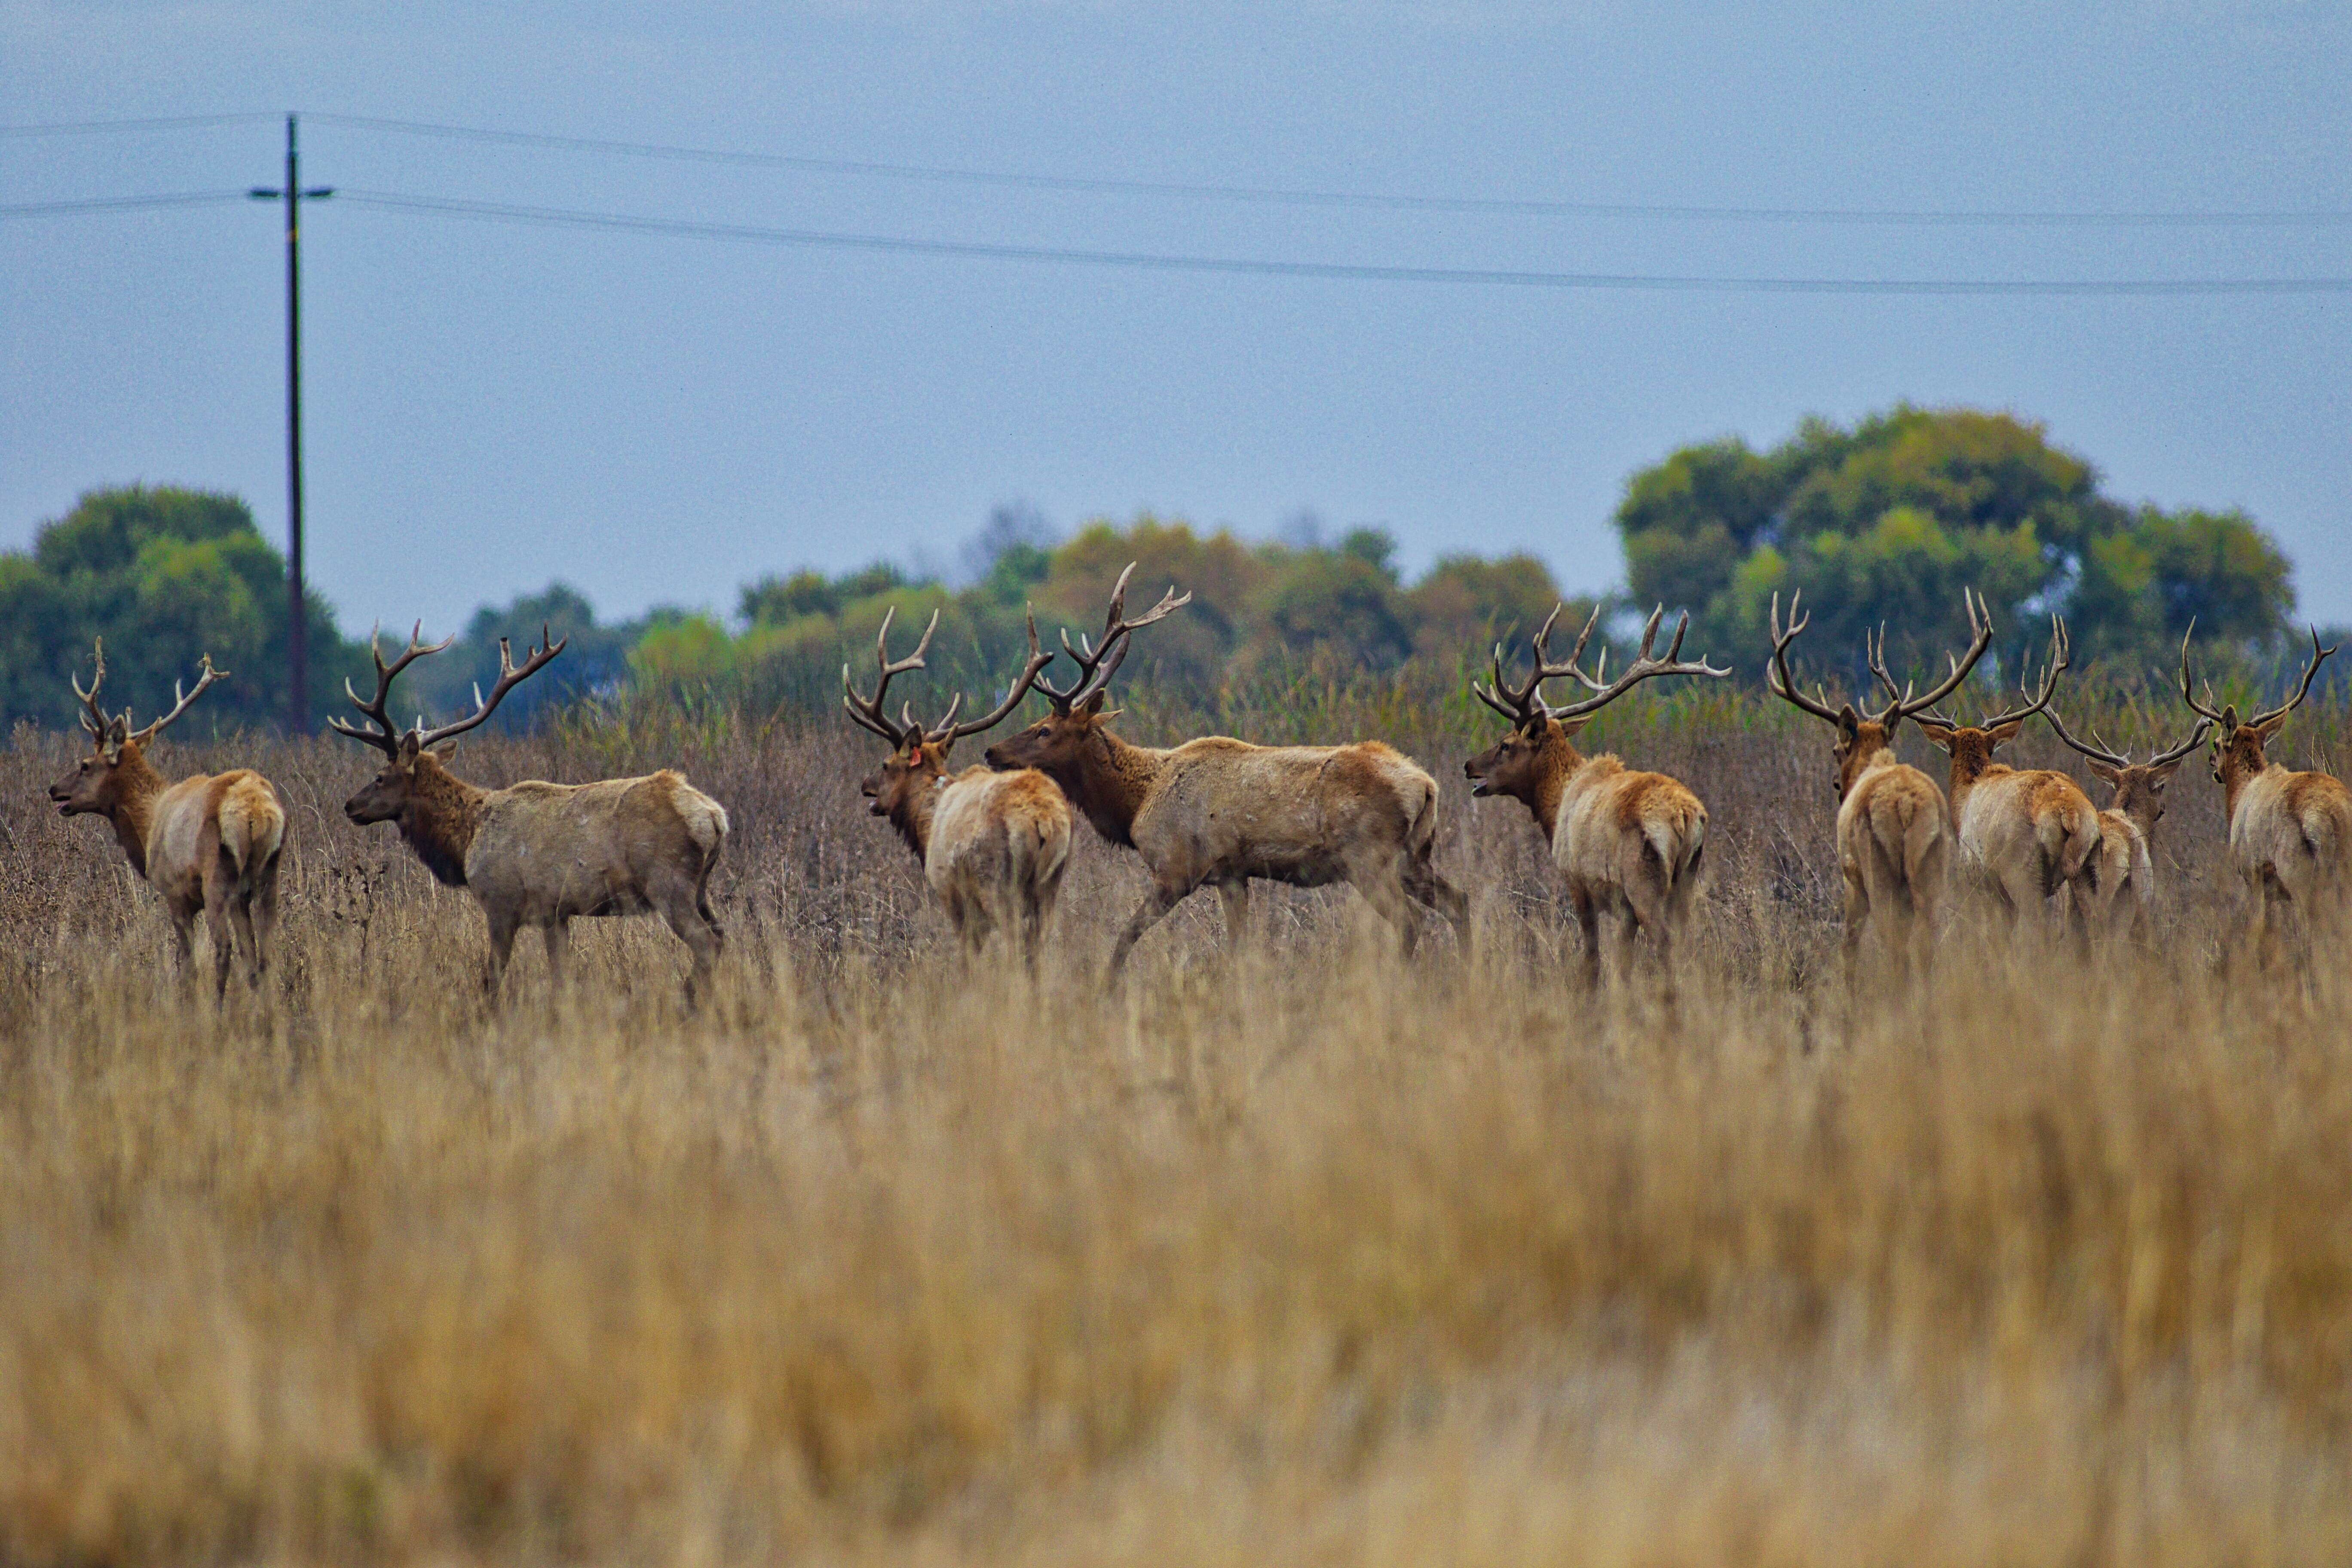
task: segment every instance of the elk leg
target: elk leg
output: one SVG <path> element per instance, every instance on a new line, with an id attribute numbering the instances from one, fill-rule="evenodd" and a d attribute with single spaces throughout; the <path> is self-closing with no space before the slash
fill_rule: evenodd
<path id="1" fill-rule="evenodd" d="M 1393 867 L 1384 867 L 1350 879 L 1367 901 L 1397 932 L 1402 955 L 1409 960 L 1416 953 L 1420 932 L 1418 916 L 1404 894 L 1402 882 Z"/>
<path id="2" fill-rule="evenodd" d="M 1250 935 L 1250 891 L 1246 879 L 1237 879 L 1219 884 L 1219 892 L 1225 925 L 1228 952 L 1237 953 L 1242 951 Z"/>
<path id="3" fill-rule="evenodd" d="M 248 889 L 241 889 L 232 901 L 227 911 L 234 929 L 237 947 L 246 958 L 247 965 L 247 975 L 249 987 L 257 988 L 261 978 L 260 951 L 250 905 L 251 896 Z"/>
<path id="4" fill-rule="evenodd" d="M 235 956 L 234 931 L 230 911 L 236 890 L 234 867 L 225 855 L 215 855 L 204 878 L 204 914 L 213 950 L 216 1000 L 224 999 Z"/>
<path id="5" fill-rule="evenodd" d="M 1448 921 L 1454 931 L 1458 946 L 1465 961 L 1469 955 L 1471 940 L 1469 899 L 1424 860 L 1409 861 L 1403 885 L 1408 895 Z"/>
<path id="6" fill-rule="evenodd" d="M 1582 942 L 1581 976 L 1584 986 L 1589 991 L 1598 992 L 1601 982 L 1601 968 L 1599 911 L 1590 889 L 1580 883 L 1571 884 L 1569 892 L 1571 907 L 1580 929 Z"/>
<path id="7" fill-rule="evenodd" d="M 567 918 L 558 916 L 541 928 L 549 964 L 551 992 L 560 992 L 563 984 L 570 949 L 570 936 Z"/>
<path id="8" fill-rule="evenodd" d="M 255 977 L 257 985 L 267 972 L 269 947 L 274 944 L 277 908 L 279 858 L 274 854 L 263 865 L 256 875 L 249 904 L 254 942 Z"/>
<path id="9" fill-rule="evenodd" d="M 1155 882 L 1154 888 L 1121 932 L 1115 944 L 1108 966 L 1108 973 L 1115 976 L 1122 972 L 1132 948 L 1150 929 L 1167 915 L 1197 884 L 1171 885 Z"/>
<path id="10" fill-rule="evenodd" d="M 513 945 L 520 928 L 520 919 L 502 911 L 492 913 L 487 911 L 488 923 L 489 952 L 484 984 L 485 994 L 495 1002 L 499 995 L 501 984 L 510 958 Z"/>
<path id="11" fill-rule="evenodd" d="M 664 923 L 689 948 L 693 963 L 687 983 L 687 994 L 689 1005 L 703 994 L 724 947 L 724 937 L 715 920 L 710 919 L 699 888 L 667 884 L 648 890 Z"/>

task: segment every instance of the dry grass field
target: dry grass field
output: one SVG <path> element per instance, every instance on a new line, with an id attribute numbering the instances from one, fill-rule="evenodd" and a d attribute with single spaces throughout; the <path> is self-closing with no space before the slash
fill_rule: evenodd
<path id="1" fill-rule="evenodd" d="M 2352 1559 L 2352 1050 L 2340 952 L 2301 979 L 2227 981 L 2216 967 L 2235 918 L 2214 786 L 2192 763 L 2158 841 L 2169 896 L 2160 952 L 2044 961 L 1952 931 L 1931 993 L 1845 994 L 1838 975 L 1826 732 L 1734 693 L 1634 700 L 1593 733 L 1696 787 L 1715 817 L 1715 892 L 1675 1012 L 1644 989 L 1588 997 L 1565 979 L 1573 937 L 1524 810 L 1467 798 L 1459 763 L 1492 735 L 1473 708 L 1375 691 L 1308 693 L 1276 713 L 1188 714 L 1133 701 L 1122 732 L 1151 741 L 1216 724 L 1267 740 L 1384 734 L 1431 765 L 1447 789 L 1441 868 L 1474 893 L 1480 947 L 1465 968 L 1443 935 L 1402 966 L 1351 894 L 1261 894 L 1256 946 L 1228 956 L 1205 894 L 1147 939 L 1122 992 L 1097 981 L 1141 873 L 1084 830 L 1040 985 L 961 969 L 906 850 L 855 796 L 876 748 L 843 723 L 809 732 L 642 710 L 467 746 L 457 770 L 487 783 L 682 766 L 736 824 L 714 896 L 732 943 L 709 1006 L 682 1008 L 683 948 L 649 922 L 583 921 L 564 994 L 527 938 L 500 1010 L 480 1001 L 478 911 L 338 808 L 374 760 L 343 742 L 163 744 L 167 771 L 257 764 L 291 800 L 280 956 L 268 990 L 217 1011 L 166 979 L 164 920 L 98 822 L 58 819 L 40 794 L 68 756 L 67 738 L 20 731 L 0 771 L 0 1561 L 28 1563 L 285 1562 L 1854 1564 L 2341 1563 Z M 2281 759 L 2342 761 L 2343 714 L 2294 719 Z"/>

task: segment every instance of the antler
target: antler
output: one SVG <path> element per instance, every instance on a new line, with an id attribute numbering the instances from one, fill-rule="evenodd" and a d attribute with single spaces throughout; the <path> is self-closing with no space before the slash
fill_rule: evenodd
<path id="1" fill-rule="evenodd" d="M 1865 635 L 1865 649 L 1873 673 L 1891 697 L 1887 707 L 1873 718 L 1883 724 L 1896 724 L 1904 718 L 1929 710 L 1958 689 L 1989 647 L 1993 635 L 1993 620 L 1981 597 L 1964 586 L 1963 596 L 1971 628 L 1971 642 L 1964 658 L 1947 654 L 1950 672 L 1946 679 L 1924 696 L 1913 700 L 1908 682 L 1898 691 L 1885 667 L 1884 653 L 1885 632 L 1882 626 L 1876 648 L 1873 650 Z M 2021 718 L 2033 710 L 2031 707 L 2015 716 Z"/>
<path id="2" fill-rule="evenodd" d="M 105 672 L 103 658 L 102 637 L 94 640 L 94 676 L 90 688 L 86 691 L 80 687 L 78 678 L 69 673 L 69 681 L 77 696 L 83 703 L 85 713 L 80 721 L 94 739 L 102 740 L 110 722 L 96 702 L 97 694 L 102 687 Z"/>
<path id="3" fill-rule="evenodd" d="M 177 720 L 211 685 L 230 672 L 215 670 L 207 653 L 201 656 L 199 680 L 194 689 L 183 694 L 181 681 L 174 680 L 174 706 L 171 710 L 131 735 L 130 739 L 143 745 L 161 731 Z M 123 716 L 127 724 L 128 710 Z"/>
<path id="4" fill-rule="evenodd" d="M 1492 685 L 1482 688 L 1474 679 L 1472 685 L 1474 695 L 1517 725 L 1550 712 L 1538 695 L 1543 680 L 1569 674 L 1574 666 L 1574 656 L 1568 663 L 1553 665 L 1548 651 L 1548 637 L 1564 605 L 1556 602 L 1554 608 L 1529 642 L 1534 661 L 1527 682 L 1514 689 L 1502 675 L 1504 647 L 1499 640 L 1494 645 L 1490 667 Z M 1590 621 L 1577 646 L 1580 654 L 1593 626 Z"/>
<path id="5" fill-rule="evenodd" d="M 455 634 L 436 645 L 422 645 L 418 640 L 422 622 L 417 622 L 402 653 L 388 666 L 381 656 L 379 633 L 371 630 L 371 652 L 377 674 L 377 690 L 373 702 L 361 700 L 347 676 L 344 685 L 350 700 L 370 721 L 373 727 L 364 731 L 337 718 L 329 719 L 330 727 L 340 733 L 379 749 L 391 757 L 398 754 L 398 731 L 385 711 L 393 682 L 416 658 L 446 649 L 455 639 Z"/>
<path id="6" fill-rule="evenodd" d="M 1066 628 L 1062 634 L 1062 649 L 1078 667 L 1080 674 L 1069 689 L 1060 690 L 1040 678 L 1034 679 L 1035 689 L 1046 696 L 1057 713 L 1066 713 L 1104 689 L 1124 658 L 1132 632 L 1159 620 L 1191 601 L 1191 592 L 1179 596 L 1171 584 L 1153 609 L 1132 620 L 1123 618 L 1126 590 L 1137 563 L 1130 561 L 1115 585 L 1099 645 L 1089 644 L 1082 633 L 1077 647 L 1072 647 Z"/>
<path id="7" fill-rule="evenodd" d="M 2044 712 L 2054 693 L 2058 679 L 2071 665 L 2071 645 L 2063 618 L 2053 614 L 2052 651 L 2042 670 L 2039 688 L 2026 706 L 2003 710 L 1982 719 L 1977 727 L 1987 730 L 2019 721 L 2038 712 Z M 2021 679 L 2020 690 L 2027 690 Z"/>
<path id="8" fill-rule="evenodd" d="M 931 743 L 950 746 L 959 739 L 991 729 L 1013 711 L 1024 699 L 1043 669 L 1056 655 L 1040 648 L 1033 609 L 1027 618 L 1029 654 L 1019 676 L 1013 681 L 1001 703 L 983 718 L 958 724 L 953 720 L 962 697 L 959 691 L 940 724 L 926 733 L 926 740 Z"/>
<path id="9" fill-rule="evenodd" d="M 2280 707 L 2249 720 L 2247 723 L 2257 726 L 2268 725 L 2283 718 L 2303 701 L 2322 662 L 2338 650 L 2336 647 L 2321 648 L 2315 626 L 2311 630 L 2313 656 L 2303 675 L 2294 695 Z"/>
<path id="10" fill-rule="evenodd" d="M 1586 675 L 1578 663 L 1600 616 L 1598 606 L 1579 638 L 1564 671 L 1597 694 L 1578 702 L 1547 710 L 1556 719 L 1578 717 L 1598 710 L 1643 680 L 1662 675 L 1675 674 L 1724 678 L 1730 669 L 1714 668 L 1702 659 L 1696 662 L 1680 662 L 1677 657 L 1688 627 L 1688 612 L 1683 613 L 1664 658 L 1654 657 L 1652 652 L 1663 616 L 1663 605 L 1655 607 L 1646 622 L 1635 661 L 1614 681 L 1605 681 L 1606 650 L 1602 654 L 1595 675 Z"/>
<path id="11" fill-rule="evenodd" d="M 2181 649 L 2179 675 L 2181 694 L 2185 702 L 2194 713 L 2227 730 L 2229 726 L 2221 712 L 2205 703 L 2200 703 L 2194 693 L 2189 652 L 2195 624 L 2193 616 L 2185 631 Z M 2211 696 L 2209 685 L 2208 691 L 2209 703 Z"/>
<path id="12" fill-rule="evenodd" d="M 1769 626 L 1774 646 L 1772 658 L 1767 672 L 1768 687 L 1776 694 L 1809 714 L 1832 722 L 1838 721 L 1838 713 L 1829 706 L 1827 698 L 1817 684 L 1815 699 L 1807 699 L 1796 689 L 1786 663 L 1786 648 L 1810 625 L 1810 613 L 1800 618 L 1801 589 L 1791 595 L 1789 624 L 1784 633 L 1780 616 L 1779 595 L 1776 591 L 1771 600 Z"/>
<path id="13" fill-rule="evenodd" d="M 500 673 L 486 700 L 477 682 L 473 689 L 478 708 L 472 715 L 419 734 L 418 746 L 427 747 L 473 729 L 486 721 L 502 701 L 509 691 L 549 663 L 568 646 L 568 639 L 551 639 L 549 626 L 543 622 L 541 638 L 538 648 L 527 650 L 526 661 L 519 668 L 512 662 L 509 638 L 499 637 Z"/>
<path id="14" fill-rule="evenodd" d="M 940 617 L 936 608 L 914 652 L 904 659 L 890 661 L 887 650 L 887 641 L 896 606 L 887 607 L 877 638 L 876 654 L 879 675 L 872 698 L 858 698 L 852 686 L 848 663 L 843 665 L 844 705 L 856 722 L 890 742 L 894 748 L 903 744 L 908 733 L 920 728 L 902 708 L 901 721 L 894 724 L 881 707 L 892 677 L 925 667 L 924 657 Z M 947 720 L 951 723 L 956 704 L 951 704 Z"/>
<path id="15" fill-rule="evenodd" d="M 2057 710 L 2053 708 L 2045 710 L 2043 715 L 2062 742 L 2084 756 L 2118 769 L 2133 766 L 2127 754 L 2106 749 L 2104 741 L 2093 731 L 2093 744 L 2086 744 L 2077 739 L 2068 731 Z M 2200 718 L 2187 741 L 2169 750 L 2154 752 L 2142 766 L 2156 767 L 2178 760 L 2197 747 L 2212 726 L 2213 721 Z"/>

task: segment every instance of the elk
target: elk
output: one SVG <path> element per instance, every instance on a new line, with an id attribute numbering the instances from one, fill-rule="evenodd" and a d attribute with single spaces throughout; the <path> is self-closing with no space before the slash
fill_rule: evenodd
<path id="1" fill-rule="evenodd" d="M 1963 725 L 1935 712 L 1916 720 L 1924 735 L 1949 756 L 1949 803 L 1962 859 L 2007 913 L 2012 932 L 2020 928 L 2028 910 L 2044 907 L 2062 888 L 2070 893 L 2070 913 L 2080 930 L 2095 900 L 2090 870 L 2102 839 L 2098 813 L 2073 777 L 2054 770 L 2018 770 L 1994 760 L 1994 750 L 2017 737 L 2028 717 L 2046 712 L 2059 679 L 2070 664 L 2071 651 L 2063 620 L 2053 615 L 2052 651 L 2028 703 L 1988 716 L 1974 725 Z M 1881 658 L 1874 668 L 1884 685 L 1893 688 Z"/>
<path id="2" fill-rule="evenodd" d="M 1526 680 L 1515 689 L 1504 679 L 1502 644 L 1493 648 L 1490 686 L 1473 685 L 1474 693 L 1513 725 L 1502 740 L 1464 764 L 1475 796 L 1507 795 L 1528 806 L 1567 880 L 1570 902 L 1583 936 L 1585 984 L 1596 987 L 1601 978 L 1600 916 L 1616 914 L 1628 955 L 1638 932 L 1648 931 L 1670 980 L 1673 951 L 1697 898 L 1707 822 L 1705 806 L 1689 788 L 1666 774 L 1628 771 L 1615 754 L 1582 756 L 1573 742 L 1593 714 L 1643 680 L 1664 675 L 1727 676 L 1730 671 L 1677 658 L 1689 622 L 1684 615 L 1663 658 L 1653 656 L 1664 606 L 1648 617 L 1636 659 L 1612 681 L 1606 680 L 1606 651 L 1591 676 L 1580 661 L 1600 617 L 1596 607 L 1565 663 L 1553 663 L 1547 642 L 1561 608 L 1558 605 L 1531 640 L 1532 666 Z M 1543 701 L 1540 689 L 1547 679 L 1572 677 L 1595 695 L 1557 708 Z"/>
<path id="3" fill-rule="evenodd" d="M 1078 673 L 1066 689 L 1037 679 L 1050 714 L 987 750 L 986 762 L 999 771 L 1034 767 L 1054 780 L 1105 840 L 1138 850 L 1152 878 L 1152 889 L 1115 942 L 1109 971 L 1118 973 L 1138 940 L 1195 889 L 1214 885 L 1221 894 L 1230 944 L 1239 947 L 1248 926 L 1248 881 L 1255 878 L 1307 888 L 1347 881 L 1394 928 L 1408 956 L 1418 947 L 1415 902 L 1447 918 L 1467 952 L 1468 902 L 1432 866 L 1438 786 L 1426 772 L 1382 742 L 1267 748 L 1224 737 L 1202 737 L 1168 750 L 1133 745 L 1108 730 L 1108 688 L 1136 632 L 1191 601 L 1171 588 L 1155 607 L 1131 621 L 1124 616 L 1131 563 L 1118 581 L 1099 643 L 1062 641 Z"/>
<path id="4" fill-rule="evenodd" d="M 2215 724 L 2211 775 L 2222 787 L 2231 858 L 2247 885 L 2249 933 L 2259 961 L 2268 961 L 2279 916 L 2300 914 L 2307 939 L 2321 927 L 2333 928 L 2343 913 L 2347 855 L 2352 857 L 2352 795 L 2342 781 L 2323 772 L 2295 772 L 2267 760 L 2264 750 L 2305 696 L 2321 664 L 2337 649 L 2321 647 L 2314 628 L 2311 658 L 2293 696 L 2279 707 L 2241 721 L 2234 703 L 2214 710 L 2210 688 L 2202 703 L 2193 691 L 2189 650 L 2193 621 L 2183 639 L 2179 679 L 2183 699 L 2194 714 Z"/>
<path id="5" fill-rule="evenodd" d="M 2165 812 L 2165 790 L 2189 753 L 2202 742 L 2212 721 L 2200 718 L 2187 741 L 2169 750 L 2154 752 L 2145 763 L 2132 763 L 2126 754 L 2110 751 L 2094 731 L 2091 745 L 2075 739 L 2053 707 L 2042 714 L 2063 743 L 2084 757 L 2093 774 L 2114 788 L 2113 803 L 2099 814 L 2100 842 L 2082 879 L 2075 885 L 2074 896 L 2088 902 L 2077 908 L 2092 931 L 2108 936 L 2145 936 L 2156 892 L 2150 848 L 2155 826 Z"/>
<path id="6" fill-rule="evenodd" d="M 1953 660 L 1949 677 L 1925 696 L 1916 699 L 1909 684 L 1897 690 L 1885 671 L 1884 630 L 1874 649 L 1865 634 L 1865 658 L 1889 694 L 1888 703 L 1874 714 L 1848 702 L 1832 709 L 1820 687 L 1810 699 L 1794 685 L 1786 660 L 1787 648 L 1810 625 L 1810 614 L 1800 615 L 1801 594 L 1791 597 L 1787 629 L 1783 631 L 1777 593 L 1771 602 L 1769 624 L 1773 647 L 1767 685 L 1785 701 L 1835 726 L 1836 849 L 1842 885 L 1845 957 L 1849 988 L 1859 982 L 1857 961 L 1865 932 L 1874 931 L 1898 968 L 1925 975 L 1931 966 L 1936 921 L 1947 881 L 1949 839 L 1944 795 L 1926 773 L 1899 761 L 1893 748 L 1903 719 L 1914 718 L 1957 689 L 1990 644 L 1990 615 L 1980 617 L 1973 595 L 1963 592 L 1973 635 L 1966 657 Z"/>
<path id="7" fill-rule="evenodd" d="M 898 721 L 888 718 L 884 700 L 892 677 L 920 668 L 940 617 L 936 610 L 911 656 L 893 661 L 887 651 L 893 610 L 887 610 L 877 640 L 877 683 L 870 698 L 856 695 L 846 663 L 843 668 L 844 704 L 853 721 L 891 743 L 890 756 L 860 786 L 874 816 L 888 818 L 924 867 L 925 876 L 971 956 L 978 957 L 993 930 L 1003 929 L 1033 974 L 1066 867 L 1072 832 L 1071 805 L 1054 782 L 1035 770 L 996 772 L 979 764 L 950 775 L 948 755 L 958 740 L 992 729 L 1017 708 L 1054 654 L 1039 650 L 1034 617 L 1029 620 L 1029 658 L 997 709 L 974 721 L 956 722 L 962 696 L 958 692 L 940 723 L 926 729 L 903 703 Z"/>
<path id="8" fill-rule="evenodd" d="M 385 766 L 343 806 L 357 826 L 393 820 L 402 837 L 438 882 L 469 889 L 486 915 L 490 946 L 485 989 L 496 996 L 519 930 L 527 923 L 541 930 L 553 979 L 562 981 L 572 919 L 655 912 L 691 951 L 688 999 L 699 995 L 723 947 L 723 933 L 708 903 L 707 888 L 730 828 L 726 811 L 674 771 L 574 785 L 532 781 L 488 791 L 454 776 L 439 746 L 486 721 L 513 688 L 546 666 L 569 642 L 549 640 L 543 627 L 541 643 L 516 667 L 506 638 L 499 645 L 500 672 L 487 700 L 477 686 L 475 712 L 438 728 L 397 731 L 386 711 L 394 679 L 416 658 L 444 650 L 454 638 L 421 646 L 414 630 L 404 650 L 388 665 L 371 637 L 378 686 L 373 700 L 363 700 L 346 680 L 347 695 L 367 721 L 365 728 L 331 720 L 337 732 L 384 752 Z"/>
<path id="9" fill-rule="evenodd" d="M 215 966 L 215 998 L 225 996 L 235 949 L 243 948 L 249 984 L 257 987 L 265 972 L 276 913 L 277 880 L 287 816 L 274 786 L 258 773 L 242 768 L 168 784 L 145 755 L 145 748 L 223 676 L 204 655 L 194 691 L 175 681 L 173 708 L 134 732 L 128 710 L 109 718 L 96 701 L 105 677 L 102 640 L 94 645 L 94 680 L 87 691 L 70 676 L 94 749 L 47 791 L 62 815 L 93 814 L 107 817 L 132 869 L 155 888 L 169 912 L 182 965 L 192 965 L 194 921 L 200 910 L 205 918 Z"/>

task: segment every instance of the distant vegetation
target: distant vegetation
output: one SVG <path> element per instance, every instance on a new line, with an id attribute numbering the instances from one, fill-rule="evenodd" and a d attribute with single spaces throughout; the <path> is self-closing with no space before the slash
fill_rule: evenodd
<path id="1" fill-rule="evenodd" d="M 2188 624 L 2259 667 L 2280 650 L 2294 605 L 2288 559 L 2244 513 L 2131 506 L 2100 493 L 2091 463 L 2050 443 L 2042 427 L 2006 414 L 1898 407 L 1844 428 L 1816 418 L 1766 452 L 1732 438 L 1685 447 L 1632 476 L 1617 514 L 1630 593 L 1605 605 L 1614 632 L 1654 602 L 1693 613 L 1692 647 L 1757 677 L 1771 594 L 1802 591 L 1816 617 L 1806 648 L 1813 667 L 1857 672 L 1863 629 L 1885 623 L 1895 665 L 1922 670 L 1962 640 L 1960 588 L 1973 585 L 2000 617 L 2008 669 L 2038 653 L 2051 609 L 2068 615 L 2078 662 L 2137 679 L 2168 663 Z M 1372 528 L 1264 542 L 1152 516 L 1090 522 L 1065 540 L 1024 509 L 1003 509 L 963 552 L 964 587 L 881 563 L 835 576 L 809 570 L 767 576 L 742 588 L 733 614 L 659 609 L 639 622 L 599 623 L 587 599 L 562 584 L 476 614 L 451 652 L 416 667 L 411 698 L 434 715 L 454 711 L 496 672 L 499 636 L 532 637 L 542 624 L 572 639 L 564 658 L 500 716 L 514 725 L 547 704 L 629 689 L 772 711 L 830 710 L 844 659 L 865 664 L 886 611 L 897 607 L 896 647 L 908 648 L 932 610 L 941 616 L 929 670 L 938 701 L 957 683 L 975 696 L 1018 663 L 1024 605 L 1034 605 L 1044 638 L 1097 624 L 1108 587 L 1129 559 L 1149 595 L 1172 582 L 1194 602 L 1136 649 L 1134 670 L 1202 700 L 1227 687 L 1362 678 L 1455 687 L 1495 638 L 1530 632 L 1560 595 L 1549 570 L 1533 555 L 1449 557 L 1408 583 L 1387 532 Z M 86 666 L 92 637 L 108 637 L 111 689 L 152 707 L 204 651 L 236 674 L 206 714 L 215 726 L 274 720 L 285 638 L 284 563 L 237 498 L 176 488 L 98 489 L 41 531 L 31 551 L 0 555 L 0 723 L 71 721 L 68 672 Z M 366 654 L 314 595 L 310 613 L 314 722 L 341 707 L 341 676 L 366 667 Z"/>

